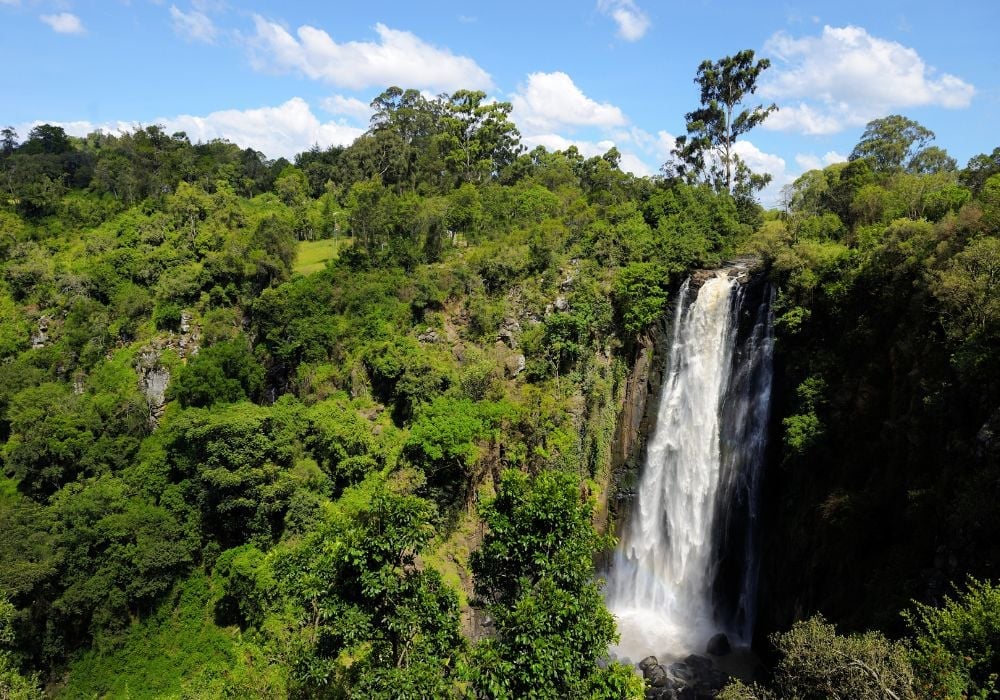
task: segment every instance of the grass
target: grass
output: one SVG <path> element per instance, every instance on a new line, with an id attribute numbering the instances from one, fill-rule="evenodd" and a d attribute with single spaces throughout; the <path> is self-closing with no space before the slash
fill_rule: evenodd
<path id="1" fill-rule="evenodd" d="M 324 269 L 328 261 L 335 259 L 342 248 L 349 244 L 350 240 L 340 239 L 324 239 L 315 241 L 302 241 L 298 243 L 295 263 L 293 267 L 294 272 L 304 275 L 308 275 Z"/>

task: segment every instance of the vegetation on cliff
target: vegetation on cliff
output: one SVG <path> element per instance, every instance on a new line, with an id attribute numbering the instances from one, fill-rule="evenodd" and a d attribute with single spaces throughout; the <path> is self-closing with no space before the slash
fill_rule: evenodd
<path id="1" fill-rule="evenodd" d="M 713 151 L 730 143 L 694 112 L 683 172 L 652 180 L 622 173 L 615 149 L 600 157 L 522 148 L 507 105 L 468 90 L 434 99 L 392 87 L 376 99 L 372 128 L 349 147 L 307 151 L 288 163 L 221 141 L 199 144 L 156 127 L 76 139 L 50 124 L 3 139 L 0 216 L 0 690 L 11 695 L 219 697 L 633 696 L 641 691 L 629 670 L 597 661 L 616 633 L 593 578 L 593 555 L 609 541 L 594 529 L 594 512 L 608 497 L 617 400 L 639 336 L 664 315 L 671 293 L 692 268 L 714 266 L 740 249 L 763 256 L 779 289 L 775 467 L 769 476 L 764 572 L 765 628 L 786 629 L 801 615 L 820 612 L 852 634 L 874 626 L 882 632 L 842 639 L 822 620 L 800 623 L 777 639 L 776 688 L 810 698 L 811 648 L 877 656 L 880 679 L 944 697 L 992 693 L 997 641 L 996 589 L 976 581 L 949 600 L 949 581 L 996 577 L 1000 378 L 997 272 L 1000 268 L 1000 156 L 976 156 L 964 170 L 927 142 L 927 130 L 899 116 L 871 123 L 851 162 L 807 173 L 789 189 L 786 211 L 763 213 L 751 196 L 763 182 Z"/>

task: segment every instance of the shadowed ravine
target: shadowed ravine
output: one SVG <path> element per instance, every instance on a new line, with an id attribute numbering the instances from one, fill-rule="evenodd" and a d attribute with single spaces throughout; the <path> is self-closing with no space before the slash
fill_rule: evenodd
<path id="1" fill-rule="evenodd" d="M 634 661 L 653 653 L 662 658 L 679 658 L 693 652 L 701 653 L 712 634 L 724 631 L 735 645 L 748 645 L 754 622 L 757 572 L 756 543 L 757 497 L 770 403 L 772 352 L 770 287 L 740 282 L 747 272 L 736 266 L 718 272 L 696 289 L 690 281 L 682 286 L 676 306 L 669 357 L 655 429 L 652 433 L 635 500 L 621 530 L 606 589 L 608 606 L 617 617 L 622 641 L 611 652 Z"/>

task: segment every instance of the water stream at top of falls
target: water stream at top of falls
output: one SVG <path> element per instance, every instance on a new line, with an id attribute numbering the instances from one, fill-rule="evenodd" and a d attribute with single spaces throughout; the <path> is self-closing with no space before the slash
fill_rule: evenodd
<path id="1" fill-rule="evenodd" d="M 756 551 L 757 494 L 770 402 L 772 342 L 771 335 L 770 288 L 752 300 L 735 277 L 723 270 L 693 291 L 687 281 L 680 291 L 676 307 L 670 350 L 655 429 L 650 438 L 637 492 L 609 573 L 606 594 L 608 605 L 617 618 L 622 641 L 611 652 L 633 660 L 652 654 L 668 658 L 703 652 L 708 639 L 719 630 L 727 633 L 735 644 L 748 644 L 752 631 L 757 572 Z"/>

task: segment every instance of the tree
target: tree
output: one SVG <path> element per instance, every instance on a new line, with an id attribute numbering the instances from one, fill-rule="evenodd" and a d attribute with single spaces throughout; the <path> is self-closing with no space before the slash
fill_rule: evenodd
<path id="1" fill-rule="evenodd" d="M 575 475 L 548 471 L 531 478 L 518 470 L 504 473 L 496 498 L 481 506 L 481 516 L 489 529 L 479 550 L 472 555 L 471 564 L 475 580 L 475 594 L 494 622 L 495 636 L 480 643 L 474 651 L 473 687 L 478 698 L 562 697 L 618 698 L 641 694 L 631 670 L 614 663 L 601 669 L 596 662 L 617 638 L 614 619 L 605 607 L 594 576 L 593 553 L 610 545 L 609 538 L 598 535 L 591 521 L 592 503 L 582 501 Z"/>
<path id="2" fill-rule="evenodd" d="M 45 696 L 39 687 L 37 675 L 25 676 L 20 673 L 16 663 L 15 650 L 16 636 L 14 628 L 14 620 L 17 610 L 5 599 L 0 596 L 0 698 L 7 700 L 39 700 Z"/>
<path id="3" fill-rule="evenodd" d="M 990 154 L 979 154 L 969 159 L 966 167 L 959 175 L 960 181 L 971 189 L 976 195 L 980 194 L 987 180 L 992 176 L 1000 172 L 1000 147 L 996 147 Z"/>
<path id="4" fill-rule="evenodd" d="M 920 161 L 917 157 L 935 137 L 933 132 L 916 122 L 900 115 L 892 115 L 871 121 L 867 124 L 861 139 L 849 155 L 849 161 L 867 159 L 875 173 L 891 173 L 910 167 L 910 163 L 914 162 L 915 167 L 921 167 Z M 929 159 L 939 161 L 940 157 Z"/>
<path id="5" fill-rule="evenodd" d="M 948 154 L 946 150 L 936 146 L 929 146 L 916 153 L 909 161 L 906 168 L 908 172 L 920 175 L 924 174 L 953 173 L 957 170 L 957 161 Z"/>
<path id="6" fill-rule="evenodd" d="M 685 115 L 687 135 L 679 137 L 673 155 L 681 161 L 680 174 L 706 175 L 718 190 L 734 191 L 740 160 L 735 152 L 737 138 L 760 124 L 778 107 L 774 103 L 766 107 L 758 105 L 750 109 L 738 110 L 745 98 L 756 91 L 758 76 L 771 65 L 769 59 L 761 59 L 755 63 L 753 50 L 744 50 L 733 56 L 727 56 L 714 62 L 706 60 L 701 63 L 694 81 L 700 86 L 701 108 Z M 758 189 L 767 183 L 749 180 L 749 185 Z"/>
<path id="7" fill-rule="evenodd" d="M 915 700 L 912 671 L 903 643 L 890 641 L 877 631 L 843 636 L 837 634 L 834 625 L 828 623 L 820 615 L 807 620 L 798 622 L 787 632 L 775 634 L 771 637 L 781 656 L 774 675 L 780 698 L 853 698 L 859 700 Z"/>
<path id="8" fill-rule="evenodd" d="M 18 145 L 18 135 L 16 131 L 13 127 L 9 126 L 1 130 L 0 131 L 0 154 L 7 156 L 11 155 Z"/>
<path id="9" fill-rule="evenodd" d="M 983 698 L 997 695 L 1000 664 L 1000 587 L 970 577 L 966 590 L 954 598 L 946 596 L 943 605 L 936 607 L 918 604 L 915 610 L 904 613 L 904 618 L 915 636 L 911 657 L 923 697 L 936 698 Z"/>
<path id="10" fill-rule="evenodd" d="M 516 127 L 508 118 L 513 106 L 507 102 L 485 102 L 486 96 L 482 91 L 460 90 L 453 94 L 446 104 L 445 139 L 448 146 L 445 161 L 451 171 L 467 182 L 480 182 L 511 164 L 520 152 L 519 133 Z"/>

